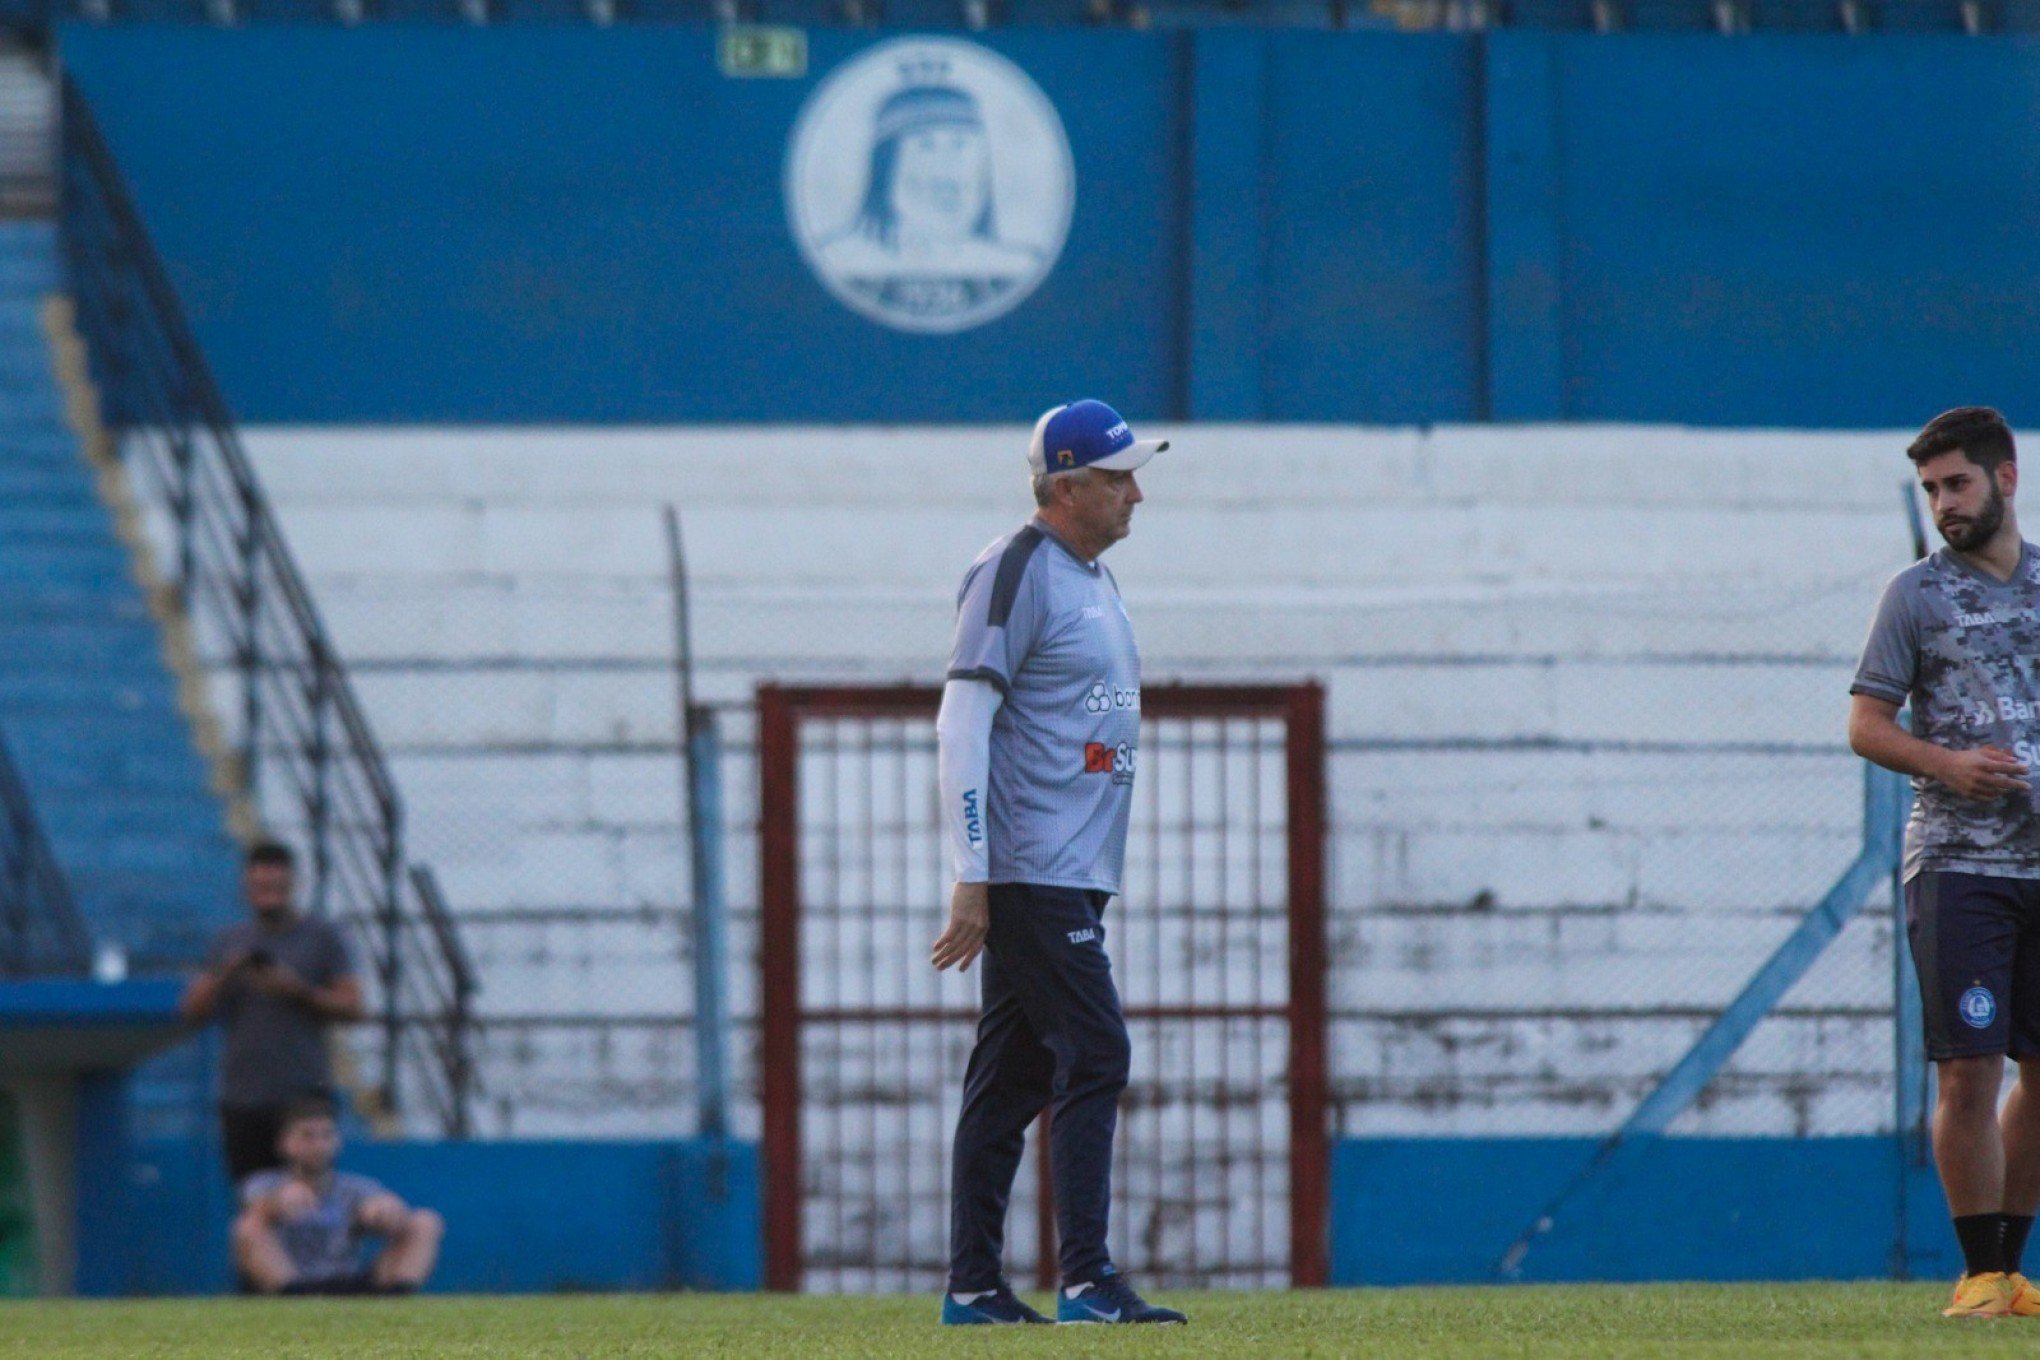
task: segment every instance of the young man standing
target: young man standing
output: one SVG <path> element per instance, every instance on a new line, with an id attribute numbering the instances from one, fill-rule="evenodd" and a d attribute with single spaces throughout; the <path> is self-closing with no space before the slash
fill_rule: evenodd
<path id="1" fill-rule="evenodd" d="M 294 1103 L 284 1115 L 279 1143 L 283 1169 L 255 1173 L 241 1188 L 243 1209 L 232 1230 L 235 1265 L 258 1292 L 266 1294 L 406 1294 L 424 1285 L 435 1265 L 445 1226 L 437 1212 L 412 1208 L 371 1178 L 335 1170 L 340 1139 L 331 1105 L 315 1099 Z M 371 1265 L 362 1265 L 363 1243 L 367 1238 L 381 1238 L 382 1246 Z"/>
<path id="2" fill-rule="evenodd" d="M 2040 554 L 2020 537 L 2013 505 L 2018 479 L 2012 432 L 1997 411 L 1971 406 L 1946 412 L 1929 423 L 1908 449 L 1945 547 L 1896 576 L 1886 589 L 1851 690 L 1850 743 L 1857 754 L 1912 777 L 1916 798 L 1906 836 L 1904 875 L 1908 933 L 1921 987 L 1928 1056 L 1937 1066 L 1938 1094 L 1931 1132 L 1936 1161 L 1965 1264 L 1946 1316 L 2040 1315 L 2040 1293 L 2021 1273 L 2022 1254 L 2040 1197 L 2040 818 L 2029 772 L 2040 743 Z M 1999 1111 L 2006 1054 L 2018 1065 L 2018 1082 Z M 1898 710 L 1910 701 L 1911 732 L 1898 723 Z"/>
<path id="3" fill-rule="evenodd" d="M 244 869 L 244 891 L 252 918 L 226 928 L 211 945 L 205 969 L 188 984 L 180 1005 L 184 1019 L 198 1024 L 220 1016 L 226 1031 L 219 1090 L 222 1147 L 231 1182 L 236 1186 L 252 1172 L 278 1165 L 278 1139 L 284 1110 L 300 1098 L 329 1094 L 332 1082 L 328 1035 L 330 1025 L 362 1018 L 362 995 L 342 936 L 332 923 L 296 911 L 293 855 L 288 847 L 265 840 L 249 848 Z"/>
<path id="4" fill-rule="evenodd" d="M 1100 401 L 1051 408 L 1036 424 L 1028 457 L 1037 512 L 1031 522 L 985 549 L 964 578 L 938 728 L 943 816 L 955 869 L 950 920 L 931 950 L 934 966 L 966 968 L 983 951 L 982 1010 L 954 1138 L 950 1275 L 941 1317 L 948 1324 L 1048 1322 L 1016 1298 L 1001 1274 L 1004 1221 L 1026 1127 L 1051 1106 L 1050 1156 L 1062 1278 L 1058 1322 L 1182 1323 L 1184 1314 L 1146 1303 L 1115 1270 L 1106 1243 L 1117 1104 L 1129 1076 L 1130 1043 L 1105 947 L 1104 906 L 1119 889 L 1138 752 L 1140 669 L 1132 628 L 1102 553 L 1127 535 L 1140 494 L 1133 472 L 1167 444 L 1135 440 L 1125 421 Z"/>

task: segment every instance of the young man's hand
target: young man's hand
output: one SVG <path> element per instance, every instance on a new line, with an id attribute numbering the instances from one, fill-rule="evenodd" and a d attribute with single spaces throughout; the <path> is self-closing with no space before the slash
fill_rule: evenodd
<path id="1" fill-rule="evenodd" d="M 361 1204 L 356 1213 L 356 1224 L 363 1232 L 386 1236 L 401 1231 L 409 1212 L 403 1201 L 395 1195 L 386 1193 L 370 1197 Z"/>
<path id="2" fill-rule="evenodd" d="M 273 961 L 263 965 L 252 966 L 247 973 L 250 984 L 264 994 L 281 999 L 307 1002 L 312 999 L 314 989 L 286 964 Z"/>
<path id="3" fill-rule="evenodd" d="M 273 1219 L 278 1222 L 291 1222 L 303 1218 L 316 1211 L 320 1199 L 317 1193 L 307 1182 L 291 1177 L 270 1194 L 269 1201 Z"/>
<path id="4" fill-rule="evenodd" d="M 2008 794 L 2028 791 L 2027 766 L 2003 748 L 1987 745 L 1967 750 L 1947 751 L 1934 777 L 1962 797 L 1977 801 L 1993 801 Z"/>

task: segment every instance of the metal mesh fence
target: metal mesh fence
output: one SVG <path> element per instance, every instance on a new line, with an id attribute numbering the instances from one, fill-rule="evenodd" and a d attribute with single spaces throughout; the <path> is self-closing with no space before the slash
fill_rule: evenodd
<path id="1" fill-rule="evenodd" d="M 1138 886 L 1113 904 L 1104 921 L 1135 1053 L 1114 1153 L 1113 1257 L 1160 1284 L 1267 1286 L 1324 1278 L 1313 1235 L 1292 1239 L 1292 1201 L 1306 1223 L 1323 1218 L 1320 967 L 1292 968 L 1319 955 L 1321 858 L 1292 833 L 1320 822 L 1318 691 L 1146 689 L 1128 872 Z M 766 716 L 766 852 L 781 868 L 767 883 L 766 1140 L 768 1281 L 830 1291 L 924 1288 L 946 1270 L 948 1149 L 976 1023 L 977 978 L 933 973 L 923 961 L 947 887 L 935 788 L 934 690 L 775 691 Z M 1053 1285 L 1053 1228 L 1041 1213 L 1039 1156 L 1031 1160 L 1008 1237 L 1012 1267 Z M 1320 1131 L 1293 1145 L 1292 1128 Z"/>
<path id="2" fill-rule="evenodd" d="M 1609 1130 L 1846 866 L 1861 841 L 1861 768 L 1839 741 L 1849 665 L 1841 656 L 1770 651 L 1759 637 L 1747 653 L 1368 658 L 1334 675 L 1329 917 L 1337 1127 L 1350 1133 L 1589 1133 Z M 479 665 L 365 664 L 355 674 L 372 713 L 399 712 L 390 753 L 409 806 L 410 854 L 437 867 L 482 972 L 483 1129 L 503 1133 L 662 1133 L 691 1128 L 693 1045 L 686 858 L 671 673 L 660 658 L 584 656 Z M 1677 1130 L 1731 1133 L 1866 1132 L 1889 1122 L 1890 903 L 1880 894 L 1787 999 Z M 749 706 L 722 706 L 739 1128 L 755 1134 L 756 776 Z M 1135 844 L 1134 892 L 1172 872 L 1174 848 Z M 1659 600 L 1702 608 L 1709 642 L 1733 635 L 1719 598 Z M 939 924 L 940 893 L 920 905 L 922 934 Z"/>
<path id="3" fill-rule="evenodd" d="M 1328 1004 L 1332 1128 L 1350 1136 L 1600 1135 L 1616 1128 L 1843 870 L 1862 844 L 1862 767 L 1841 744 L 1848 671 L 1877 580 L 1860 571 L 1816 588 L 1651 586 L 1414 593 L 1332 601 L 1316 637 L 1293 600 L 1267 610 L 1267 636 L 1302 640 L 1292 650 L 1187 608 L 1138 610 L 1151 676 L 1329 681 Z M 464 655 L 456 624 L 440 652 L 370 625 L 418 611 L 366 592 L 342 593 L 342 643 L 408 803 L 409 854 L 438 870 L 481 972 L 479 1132 L 539 1136 L 675 1136 L 695 1128 L 693 981 L 673 678 L 656 623 L 667 597 L 647 579 L 599 588 L 577 625 L 574 587 L 540 581 L 503 594 L 532 616 L 518 654 Z M 1678 1134 L 1819 1135 L 1887 1132 L 1893 1124 L 1891 902 L 1880 892 L 1671 1129 Z M 918 604 L 909 625 L 838 609 L 828 643 L 807 660 L 773 659 L 757 622 L 726 602 L 703 612 L 704 690 L 720 702 L 730 920 L 735 1135 L 760 1138 L 758 774 L 749 685 L 760 673 L 863 681 L 908 673 L 930 654 Z M 1204 841 L 1133 843 L 1128 907 L 1177 893 L 1171 875 L 1191 874 L 1273 897 L 1242 800 L 1212 812 Z M 897 1272 L 839 1280 L 857 1288 L 928 1284 L 947 1166 L 917 1155 L 894 1218 L 843 1224 L 842 1240 L 902 1242 Z M 1267 974 L 1264 946 L 1190 913 L 1172 941 L 1215 990 L 1250 999 Z M 921 845 L 898 912 L 859 949 L 912 971 L 942 918 L 939 865 Z M 827 1056 L 843 1086 L 834 1119 L 869 1120 L 895 1105 L 903 1048 L 876 1042 Z M 1199 1196 L 1236 1196 L 1271 1167 L 1188 1158 L 1151 1172 L 1186 1189 L 1182 1217 L 1150 1226 L 1158 1241 L 1201 1239 Z M 1158 1021 L 1135 1045 L 1166 1063 L 1176 1047 L 1234 1054 L 1242 1071 L 1264 1068 L 1267 1037 L 1248 1022 L 1217 1031 Z M 1280 1103 L 1221 1079 L 1202 1108 L 1250 1125 Z M 1008 1234 L 1022 1274 L 1037 1254 L 1030 1153 Z M 968 1033 L 910 1051 L 958 1084 Z M 846 988 L 871 977 L 863 953 L 815 962 Z M 947 1106 L 910 1127 L 903 1142 L 935 1146 L 954 1114 Z M 871 1159 L 897 1156 L 890 1135 L 871 1141 Z M 965 992 L 928 1003 L 969 1007 Z"/>
<path id="4" fill-rule="evenodd" d="M 1463 840 L 1431 892 L 1389 893 L 1370 910 L 1334 911 L 1332 997 L 1335 1102 L 1343 1131 L 1357 1134 L 1570 1135 L 1609 1133 L 1694 1041 L 1854 858 L 1862 837 L 1862 766 L 1840 749 L 1593 742 L 1569 750 L 1375 749 L 1355 741 L 1334 758 L 1350 777 L 1341 849 L 1421 855 L 1425 838 Z M 1836 1134 L 1891 1128 L 1891 914 L 1887 892 L 1842 933 L 1672 1131 L 1717 1134 Z M 1411 790 L 1427 786 L 1514 804 L 1467 826 L 1426 812 Z"/>

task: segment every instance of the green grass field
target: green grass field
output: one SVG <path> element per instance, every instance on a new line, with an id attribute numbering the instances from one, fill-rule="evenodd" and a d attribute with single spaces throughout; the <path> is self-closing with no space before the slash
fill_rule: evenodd
<path id="1" fill-rule="evenodd" d="M 311 1356 L 603 1360 L 607 1357 L 779 1357 L 1174 1356 L 1253 1360 L 1266 1356 L 1515 1357 L 1843 1357 L 2032 1354 L 2040 1351 L 2040 1319 L 1950 1323 L 1936 1315 L 1947 1290 L 1936 1285 L 1820 1284 L 1772 1286 L 1525 1287 L 1200 1295 L 1153 1291 L 1192 1314 L 1190 1328 L 940 1329 L 933 1299 L 832 1299 L 699 1295 L 416 1299 L 401 1301 L 223 1301 L 0 1303 L 0 1356 L 112 1360 L 141 1357 L 270 1360 Z"/>

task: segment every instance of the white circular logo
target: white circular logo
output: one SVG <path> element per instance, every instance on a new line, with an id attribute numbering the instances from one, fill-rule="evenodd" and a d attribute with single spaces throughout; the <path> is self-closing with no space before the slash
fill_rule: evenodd
<path id="1" fill-rule="evenodd" d="M 1959 997 L 1958 1007 L 1963 1020 L 1972 1028 L 1981 1029 L 1989 1028 L 1995 1017 L 1997 1007 L 1993 993 L 1985 987 L 1978 985 L 1969 988 Z"/>
<path id="2" fill-rule="evenodd" d="M 954 333 L 987 323 L 1019 306 L 1051 272 L 1065 242 L 1074 204 L 1074 167 L 1065 131 L 1053 106 L 1029 77 L 1006 59 L 976 44 L 948 38 L 903 38 L 879 44 L 833 71 L 808 98 L 793 131 L 784 172 L 789 225 L 808 265 L 834 296 L 861 315 L 898 330 L 931 334 Z"/>

